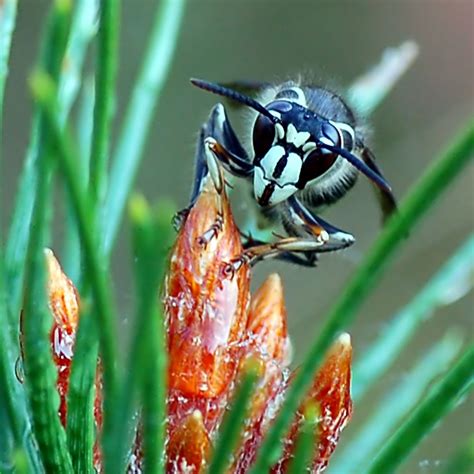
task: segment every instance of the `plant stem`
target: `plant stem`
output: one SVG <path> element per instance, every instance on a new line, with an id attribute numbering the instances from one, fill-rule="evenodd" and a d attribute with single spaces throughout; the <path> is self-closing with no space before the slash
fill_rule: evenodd
<path id="1" fill-rule="evenodd" d="M 372 385 L 376 381 L 385 373 L 412 338 L 415 332 L 426 319 L 434 313 L 437 307 L 455 302 L 474 286 L 474 235 L 471 236 L 416 295 L 413 300 L 400 311 L 384 326 L 384 330 L 360 357 L 353 370 L 352 398 L 354 403 L 359 402 Z"/>
<path id="2" fill-rule="evenodd" d="M 291 460 L 288 467 L 288 474 L 303 474 L 308 472 L 309 470 L 318 445 L 318 430 L 318 420 L 320 417 L 318 406 L 311 403 L 305 407 L 304 417 L 295 440 L 295 446 L 292 459 Z"/>
<path id="3" fill-rule="evenodd" d="M 107 174 L 107 165 L 109 150 L 112 118 L 115 96 L 115 88 L 118 65 L 118 45 L 119 23 L 120 18 L 118 0 L 101 0 L 97 55 L 96 96 L 94 110 L 94 124 L 90 164 L 90 189 L 94 202 L 100 205 L 105 195 Z"/>
<path id="4" fill-rule="evenodd" d="M 221 474 L 226 473 L 231 459 L 231 455 L 236 446 L 240 436 L 245 427 L 244 421 L 247 413 L 247 409 L 260 374 L 260 369 L 258 361 L 249 359 L 243 369 L 234 397 L 231 408 L 225 415 L 219 430 L 208 472 L 214 474 Z"/>
<path id="5" fill-rule="evenodd" d="M 145 58 L 130 100 L 122 127 L 110 174 L 110 182 L 104 206 L 104 218 L 103 238 L 104 254 L 109 255 L 115 239 L 129 193 L 134 181 L 141 158 L 155 108 L 164 86 L 176 46 L 184 9 L 185 0 L 161 0 L 155 19 L 152 34 Z"/>
<path id="6" fill-rule="evenodd" d="M 362 427 L 331 464 L 331 469 L 333 473 L 344 472 L 359 472 L 376 451 L 387 439 L 397 426 L 416 408 L 426 391 L 437 378 L 447 370 L 459 354 L 462 344 L 462 340 L 460 336 L 454 333 L 449 333 L 440 341 L 433 345 L 410 370 L 407 374 L 397 380 L 394 386 L 390 387 L 384 397 L 372 409 L 371 414 Z"/>
<path id="7" fill-rule="evenodd" d="M 453 409 L 467 387 L 472 386 L 474 381 L 474 345 L 472 345 L 427 396 L 414 410 L 406 421 L 388 441 L 377 455 L 367 470 L 367 474 L 392 473 L 406 458 L 422 438 L 431 431 L 443 416 Z"/>
<path id="8" fill-rule="evenodd" d="M 11 323 L 16 333 L 18 315 L 20 311 L 22 286 L 25 268 L 25 261 L 31 226 L 32 213 L 35 200 L 37 196 L 38 174 L 38 161 L 45 152 L 44 127 L 44 120 L 40 110 L 35 107 L 27 154 L 20 178 L 19 188 L 16 199 L 5 252 L 5 272 L 6 270 L 9 298 L 9 312 L 12 319 Z M 54 0 L 52 7 L 52 12 L 66 12 L 67 14 L 57 25 L 51 13 L 43 33 L 38 67 L 48 73 L 56 84 L 58 83 L 69 34 L 72 9 L 71 0 Z"/>
<path id="9" fill-rule="evenodd" d="M 48 76 L 38 72 L 33 78 L 32 83 L 33 92 L 43 112 L 51 133 L 52 142 L 55 149 L 55 156 L 63 173 L 75 212 L 84 253 L 85 265 L 85 278 L 90 286 L 94 299 L 94 308 L 96 313 L 99 330 L 100 349 L 102 358 L 104 373 L 104 430 L 103 439 L 107 444 L 109 434 L 113 428 L 110 423 L 113 416 L 117 390 L 117 349 L 115 340 L 114 321 L 114 310 L 106 273 L 96 241 L 94 211 L 90 198 L 81 185 L 81 180 L 77 171 L 78 160 L 72 142 L 68 133 L 62 131 L 54 98 L 54 86 Z"/>
<path id="10" fill-rule="evenodd" d="M 0 36 L 1 40 L 0 45 L 0 163 L 1 165 L 2 149 L 3 119 L 3 105 L 5 85 L 8 74 L 8 62 L 10 53 L 11 41 L 16 22 L 17 0 L 6 0 L 0 7 Z"/>
<path id="11" fill-rule="evenodd" d="M 42 154 L 39 155 L 37 163 L 37 194 L 34 201 L 26 258 L 27 264 L 25 271 L 25 291 L 23 307 L 23 332 L 25 373 L 35 437 L 38 443 L 44 467 L 47 472 L 69 473 L 72 469 L 71 460 L 67 449 L 66 436 L 58 416 L 59 399 L 55 384 L 57 376 L 51 356 L 49 334 L 52 324 L 52 319 L 47 305 L 46 294 L 46 270 L 44 250 L 49 229 L 50 206 L 53 170 L 51 156 L 51 137 L 47 127 L 42 127 L 40 141 L 43 145 Z M 64 50 L 69 29 L 71 6 L 67 1 L 57 1 L 53 7 L 51 18 L 51 40 L 60 43 L 58 49 L 49 50 L 50 57 L 45 60 L 47 64 L 51 61 L 52 71 L 59 66 Z M 56 100 L 55 90 L 51 99 Z"/>
<path id="12" fill-rule="evenodd" d="M 113 455 L 106 466 L 107 472 L 123 472 L 130 435 L 130 421 L 136 408 L 136 402 L 139 398 L 143 406 L 143 432 L 146 472 L 163 472 L 162 455 L 165 440 L 166 388 L 167 371 L 166 366 L 166 348 L 164 322 L 158 290 L 164 275 L 168 254 L 175 236 L 170 223 L 175 210 L 173 206 L 162 204 L 157 212 L 152 212 L 142 196 L 134 196 L 129 204 L 132 223 L 136 290 L 136 323 L 124 383 L 120 392 L 113 436 Z"/>
<path id="13" fill-rule="evenodd" d="M 89 312 L 81 311 L 80 321 L 74 346 L 74 354 L 68 391 L 67 408 L 67 429 L 68 445 L 71 455 L 74 472 L 82 473 L 93 472 L 93 453 L 95 436 L 93 411 L 95 390 L 94 385 L 98 360 L 97 327 L 96 321 L 92 320 L 93 315 Z"/>

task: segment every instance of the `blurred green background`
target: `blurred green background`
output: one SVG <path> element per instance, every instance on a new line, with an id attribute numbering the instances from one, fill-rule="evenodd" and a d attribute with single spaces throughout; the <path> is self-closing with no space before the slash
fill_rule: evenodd
<path id="1" fill-rule="evenodd" d="M 195 137 L 216 97 L 193 88 L 187 80 L 192 76 L 218 81 L 231 81 L 236 79 L 281 80 L 303 73 L 317 84 L 329 84 L 341 89 L 379 60 L 384 49 L 411 39 L 420 45 L 419 59 L 369 121 L 374 127 L 373 149 L 396 194 L 401 198 L 474 111 L 474 2 L 467 0 L 363 1 L 189 0 L 171 74 L 159 105 L 136 186 L 153 200 L 170 195 L 180 208 L 186 205 L 192 182 Z M 474 203 L 474 171 L 471 165 L 408 240 L 390 270 L 364 306 L 355 325 L 351 329 L 355 358 L 383 327 L 385 321 L 414 295 L 473 229 Z M 368 183 L 362 178 L 356 188 L 326 214 L 331 222 L 353 233 L 358 240 L 352 248 L 342 253 L 323 256 L 318 269 L 306 269 L 271 261 L 257 266 L 255 286 L 271 271 L 278 271 L 284 280 L 289 318 L 289 330 L 294 344 L 295 360 L 300 360 L 319 327 L 322 318 L 376 237 L 380 227 L 379 213 Z M 29 133 L 31 104 L 25 82 L 37 54 L 40 29 L 49 3 L 45 0 L 20 0 L 17 30 L 13 40 L 10 75 L 7 85 L 5 127 L 5 214 L 9 216 Z M 426 324 L 393 370 L 355 411 L 353 422 L 342 438 L 350 439 L 351 431 L 371 410 L 374 400 L 391 386 L 398 384 L 417 358 L 450 328 L 456 328 L 473 338 L 474 300 L 470 294 L 437 314 Z M 125 0 L 122 9 L 121 46 L 116 125 L 120 121 L 146 42 L 156 3 L 150 0 Z M 437 472 L 451 450 L 471 432 L 474 425 L 474 407 L 471 399 L 444 422 L 416 452 L 403 470 L 407 473 Z M 133 293 L 130 283 L 130 258 L 127 229 L 125 225 L 113 261 L 113 275 L 117 298 L 124 309 L 123 332 L 126 334 Z M 243 129 L 238 114 L 231 112 L 231 120 L 238 130 Z M 58 225 L 58 253 L 61 229 Z"/>

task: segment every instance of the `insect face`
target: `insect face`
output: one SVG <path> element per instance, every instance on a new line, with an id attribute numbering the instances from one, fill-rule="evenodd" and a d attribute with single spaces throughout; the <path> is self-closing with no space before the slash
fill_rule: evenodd
<path id="1" fill-rule="evenodd" d="M 253 129 L 254 167 L 254 192 L 257 202 L 264 207 L 282 202 L 298 191 L 321 178 L 332 169 L 340 169 L 342 163 L 337 163 L 338 153 L 328 147 L 352 151 L 355 132 L 349 124 L 335 122 L 324 118 L 303 105 L 305 97 L 301 89 L 293 87 L 279 92 L 276 99 L 264 106 L 277 120 L 273 121 L 266 115 L 258 114 Z"/>

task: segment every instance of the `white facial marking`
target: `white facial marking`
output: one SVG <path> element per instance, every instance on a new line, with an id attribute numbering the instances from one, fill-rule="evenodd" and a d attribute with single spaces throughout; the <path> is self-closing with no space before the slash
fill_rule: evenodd
<path id="1" fill-rule="evenodd" d="M 271 205 L 276 204 L 285 200 L 295 193 L 295 192 L 299 190 L 294 186 L 292 185 L 285 185 L 285 186 L 281 188 L 277 186 L 276 186 L 274 191 L 269 201 L 270 206 Z"/>
<path id="2" fill-rule="evenodd" d="M 306 153 L 307 152 L 311 151 L 317 148 L 317 146 L 315 142 L 308 142 L 304 144 L 302 148 L 302 151 Z"/>
<path id="3" fill-rule="evenodd" d="M 302 164 L 301 158 L 295 153 L 288 154 L 287 162 L 280 177 L 277 179 L 273 178 L 273 173 L 279 161 L 285 154 L 284 148 L 280 146 L 274 146 L 267 153 L 260 163 L 254 170 L 254 196 L 258 201 L 264 193 L 266 186 L 272 182 L 276 185 L 267 204 L 272 205 L 284 201 L 298 190 L 294 184 L 298 181 Z"/>
<path id="4" fill-rule="evenodd" d="M 293 143 L 296 148 L 298 148 L 304 144 L 309 138 L 310 137 L 310 133 L 305 131 L 301 131 L 303 132 L 298 132 L 296 137 L 293 142 Z"/>
<path id="5" fill-rule="evenodd" d="M 290 123 L 287 128 L 286 135 L 286 140 L 288 144 L 293 144 L 297 148 L 303 145 L 310 137 L 310 133 L 306 131 L 298 132 L 295 126 Z"/>
<path id="6" fill-rule="evenodd" d="M 294 125 L 290 123 L 287 128 L 286 135 L 286 140 L 289 144 L 293 143 L 298 133 Z"/>
<path id="7" fill-rule="evenodd" d="M 298 155 L 294 153 L 290 153 L 288 156 L 286 165 L 280 177 L 276 181 L 280 186 L 284 186 L 290 183 L 294 183 L 298 182 L 301 170 L 302 164 L 302 160 Z"/>
<path id="8" fill-rule="evenodd" d="M 275 123 L 275 127 L 277 134 L 277 135 L 279 139 L 283 139 L 285 135 L 285 132 L 283 127 L 281 124 L 277 123 L 276 125 Z"/>
<path id="9" fill-rule="evenodd" d="M 285 151 L 283 147 L 279 145 L 271 147 L 264 157 L 260 162 L 260 166 L 265 172 L 266 177 L 269 178 L 273 175 L 273 172 L 279 160 L 285 155 Z"/>

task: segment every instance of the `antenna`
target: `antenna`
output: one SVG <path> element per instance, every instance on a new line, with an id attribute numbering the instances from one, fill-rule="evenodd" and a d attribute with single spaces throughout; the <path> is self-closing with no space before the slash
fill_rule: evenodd
<path id="1" fill-rule="evenodd" d="M 198 79 L 192 78 L 191 77 L 190 82 L 197 87 L 215 94 L 226 97 L 230 99 L 250 107 L 257 111 L 271 120 L 273 124 L 281 123 L 281 120 L 275 116 L 262 105 L 252 98 L 238 92 L 218 84 Z"/>
<path id="2" fill-rule="evenodd" d="M 340 155 L 350 163 L 373 182 L 380 188 L 390 193 L 392 191 L 390 186 L 384 178 L 378 173 L 377 173 L 368 166 L 360 159 L 346 150 L 335 146 L 332 146 L 322 142 L 318 142 L 318 147 L 329 150 Z"/>

